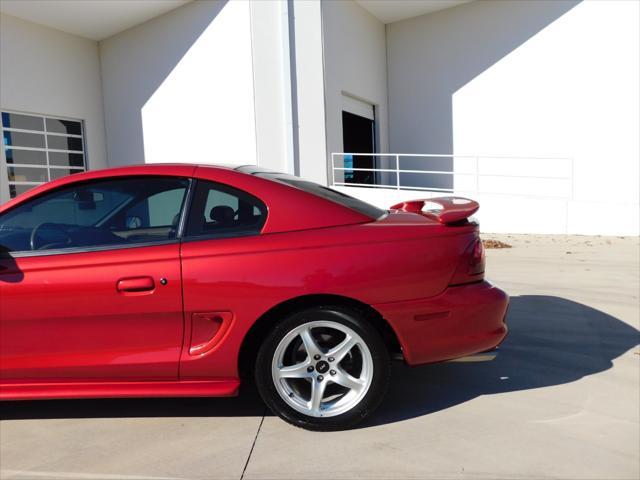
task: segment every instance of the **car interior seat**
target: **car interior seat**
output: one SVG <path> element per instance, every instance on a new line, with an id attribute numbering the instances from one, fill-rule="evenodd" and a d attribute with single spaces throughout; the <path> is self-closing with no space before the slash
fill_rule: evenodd
<path id="1" fill-rule="evenodd" d="M 221 205 L 223 206 L 217 206 L 212 208 L 209 213 L 209 220 L 214 224 L 208 223 L 207 226 L 209 229 L 214 228 L 214 229 L 233 226 L 235 223 L 236 212 L 232 207 Z"/>

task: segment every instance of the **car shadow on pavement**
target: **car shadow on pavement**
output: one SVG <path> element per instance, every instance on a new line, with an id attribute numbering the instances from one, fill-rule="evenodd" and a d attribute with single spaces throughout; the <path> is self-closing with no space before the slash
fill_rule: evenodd
<path id="1" fill-rule="evenodd" d="M 640 332 L 621 320 L 577 302 L 554 296 L 523 295 L 511 298 L 507 319 L 509 333 L 493 361 L 476 363 L 448 362 L 412 368 L 399 364 L 394 366 L 389 393 L 376 413 L 359 428 L 396 422 L 440 411 L 471 400 L 479 396 L 539 388 L 569 383 L 612 368 L 613 360 L 640 344 Z"/>
<path id="2" fill-rule="evenodd" d="M 112 399 L 46 400 L 0 402 L 0 420 L 17 419 L 60 419 L 83 418 L 190 417 L 262 417 L 267 411 L 253 385 L 242 386 L 240 397 L 228 398 L 221 397 L 211 398 L 134 398 Z"/>
<path id="3" fill-rule="evenodd" d="M 479 396 L 531 389 L 568 383 L 611 368 L 613 360 L 640 343 L 640 332 L 631 326 L 609 315 L 579 303 L 558 297 L 525 295 L 511 298 L 508 315 L 509 335 L 501 347 L 497 358 L 491 362 L 471 363 L 448 362 L 412 368 L 399 364 L 394 364 L 389 392 L 378 411 L 358 428 L 363 428 L 396 422 L 433 413 L 471 400 Z M 157 417 L 226 417 L 261 416 L 268 412 L 251 383 L 244 385 L 239 398 L 106 399 L 94 400 L 65 400 L 10 402 L 0 402 L 0 419 L 94 418 Z"/>

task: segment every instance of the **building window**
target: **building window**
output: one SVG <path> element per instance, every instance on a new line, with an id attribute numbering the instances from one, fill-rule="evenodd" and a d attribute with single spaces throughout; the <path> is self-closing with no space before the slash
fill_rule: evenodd
<path id="1" fill-rule="evenodd" d="M 8 183 L 10 199 L 40 184 L 68 175 L 85 171 L 86 167 L 83 121 L 78 120 L 9 112 L 1 112 L 4 156 L 6 163 L 5 167 Z"/>

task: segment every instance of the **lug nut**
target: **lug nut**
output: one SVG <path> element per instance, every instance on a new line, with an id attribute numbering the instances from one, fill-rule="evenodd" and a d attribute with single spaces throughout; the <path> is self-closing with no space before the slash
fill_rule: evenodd
<path id="1" fill-rule="evenodd" d="M 318 381 L 322 381 L 324 380 L 324 376 L 323 375 L 319 375 L 317 378 Z"/>
<path id="2" fill-rule="evenodd" d="M 314 367 L 313 366 L 309 366 L 308 368 L 307 366 L 307 372 L 311 373 L 312 372 L 314 371 Z"/>
<path id="3" fill-rule="evenodd" d="M 330 370 L 330 375 L 336 375 L 337 371 L 336 373 L 336 370 Z"/>
<path id="4" fill-rule="evenodd" d="M 328 360 L 329 362 L 333 362 L 335 360 L 334 357 L 329 357 Z"/>
<path id="5" fill-rule="evenodd" d="M 318 360 L 322 357 L 318 354 L 316 354 L 315 356 L 314 354 L 314 359 L 317 360 Z"/>

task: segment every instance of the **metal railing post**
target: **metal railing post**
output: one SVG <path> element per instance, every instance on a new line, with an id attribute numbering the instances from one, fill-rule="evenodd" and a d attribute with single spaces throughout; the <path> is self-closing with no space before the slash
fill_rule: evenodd
<path id="1" fill-rule="evenodd" d="M 475 193 L 477 197 L 479 194 L 479 156 L 475 156 Z"/>
<path id="2" fill-rule="evenodd" d="M 400 155 L 398 154 L 395 155 L 396 159 L 396 186 L 397 190 L 400 190 L 400 178 L 399 159 Z"/>
<path id="3" fill-rule="evenodd" d="M 575 191 L 574 190 L 574 159 L 572 156 L 570 159 L 570 193 L 569 198 L 565 199 L 566 204 L 565 223 L 565 233 L 569 235 L 569 225 L 570 211 L 571 201 L 574 200 Z"/>
<path id="4" fill-rule="evenodd" d="M 575 173 L 574 159 L 572 156 L 570 159 L 570 199 L 574 201 L 575 189 L 575 183 L 574 179 Z"/>
<path id="5" fill-rule="evenodd" d="M 331 177 L 332 182 L 331 186 L 335 186 L 335 153 L 332 153 L 331 156 L 331 167 L 332 165 L 331 172 Z"/>

